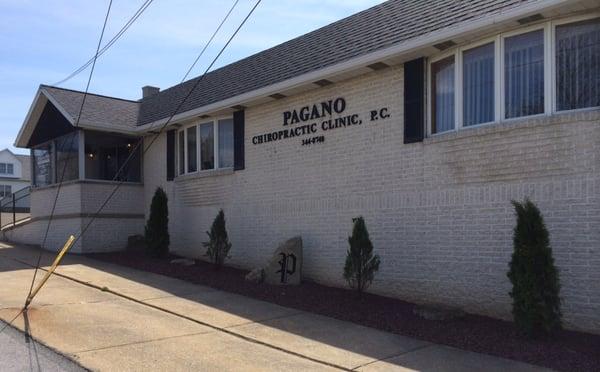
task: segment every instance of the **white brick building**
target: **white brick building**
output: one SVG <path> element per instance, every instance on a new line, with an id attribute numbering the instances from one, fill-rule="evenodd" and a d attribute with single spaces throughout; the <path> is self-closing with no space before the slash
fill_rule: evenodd
<path id="1" fill-rule="evenodd" d="M 70 232 L 79 232 L 114 188 L 113 177 L 125 182 L 76 247 L 81 252 L 122 249 L 129 235 L 142 233 L 154 190 L 163 186 L 169 197 L 171 250 L 189 257 L 203 257 L 206 232 L 219 209 L 224 209 L 233 246 L 230 264 L 249 269 L 264 264 L 280 241 L 301 234 L 305 244 L 303 273 L 308 279 L 343 287 L 342 270 L 353 217 L 363 215 L 382 264 L 371 291 L 416 302 L 440 302 L 459 306 L 468 311 L 504 318 L 510 317 L 508 269 L 515 221 L 510 200 L 533 199 L 544 213 L 561 279 L 566 327 L 600 332 L 600 7 L 596 1 L 521 1 L 457 2 L 443 0 L 424 8 L 411 1 L 390 1 L 283 44 L 164 91 L 147 86 L 140 102 L 91 95 L 76 131 L 72 131 L 82 93 L 42 85 L 16 144 L 41 151 L 42 160 L 51 158 L 51 174 L 60 168 L 58 135 L 76 133 L 78 166 L 72 169 L 69 183 L 63 186 L 47 249 L 56 249 Z M 40 167 L 44 181 L 32 195 L 32 223 L 6 232 L 10 239 L 38 244 L 57 182 Z M 126 177 L 115 172 L 124 162 L 109 163 L 111 153 L 122 161 L 133 152 L 137 138 L 143 138 L 144 156 L 132 156 L 135 166 L 127 168 Z M 107 151 L 103 132 L 120 132 L 121 143 L 114 152 Z M 57 133 L 42 128 L 58 120 Z M 178 112 L 174 111 L 189 91 L 191 95 Z"/>

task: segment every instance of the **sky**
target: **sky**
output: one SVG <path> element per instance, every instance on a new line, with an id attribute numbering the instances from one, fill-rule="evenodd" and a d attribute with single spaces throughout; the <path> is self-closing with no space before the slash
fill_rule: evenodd
<path id="1" fill-rule="evenodd" d="M 109 0 L 0 0 L 0 149 L 8 148 L 17 153 L 28 153 L 27 149 L 17 149 L 12 146 L 40 84 L 52 84 L 63 79 L 92 57 L 95 52 Z M 117 43 L 98 59 L 91 83 L 90 92 L 136 100 L 141 98 L 141 86 L 150 85 L 166 88 L 179 83 L 189 67 L 233 4 L 235 0 L 154 0 L 147 10 Z M 381 0 L 263 0 L 252 16 L 215 65 L 213 69 L 235 61 L 313 30 L 382 2 Z M 256 0 L 240 0 L 236 8 L 189 77 L 201 75 L 254 4 Z M 104 43 L 112 38 L 142 4 L 144 0 L 114 0 L 105 33 Z M 89 74 L 89 68 L 75 78 L 60 86 L 84 91 Z"/>

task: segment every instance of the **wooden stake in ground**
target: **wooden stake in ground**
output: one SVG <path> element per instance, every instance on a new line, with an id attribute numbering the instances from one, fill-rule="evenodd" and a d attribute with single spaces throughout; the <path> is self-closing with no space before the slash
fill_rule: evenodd
<path id="1" fill-rule="evenodd" d="M 75 241 L 75 236 L 71 235 L 61 250 L 58 254 L 53 263 L 42 279 L 36 287 L 27 298 L 24 308 L 26 309 L 36 295 L 49 278 L 59 264 L 63 257 L 67 252 L 71 248 Z"/>

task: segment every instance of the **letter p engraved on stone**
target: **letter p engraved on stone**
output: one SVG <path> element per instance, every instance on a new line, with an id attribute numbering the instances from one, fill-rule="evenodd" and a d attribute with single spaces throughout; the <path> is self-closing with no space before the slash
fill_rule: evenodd
<path id="1" fill-rule="evenodd" d="M 296 272 L 297 257 L 293 254 L 287 254 L 282 252 L 280 255 L 282 260 L 278 261 L 280 266 L 280 270 L 275 273 L 281 273 L 281 283 L 287 283 L 287 279 L 288 275 L 292 275 Z"/>

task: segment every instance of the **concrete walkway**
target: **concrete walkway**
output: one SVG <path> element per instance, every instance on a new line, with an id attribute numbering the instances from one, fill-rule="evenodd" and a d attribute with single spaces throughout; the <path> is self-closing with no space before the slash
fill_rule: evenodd
<path id="1" fill-rule="evenodd" d="M 94 370 L 217 370 L 272 371 L 322 370 L 405 371 L 409 370 L 442 371 L 484 370 L 489 371 L 535 371 L 541 368 L 509 360 L 458 350 L 256 300 L 173 279 L 76 256 L 69 256 L 35 299 L 27 313 L 17 317 L 13 325 L 26 331 L 34 338 L 74 359 L 86 368 Z M 31 248 L 0 244 L 0 318 L 8 322 L 19 312 L 29 288 L 38 251 Z M 44 252 L 42 263 L 47 267 L 54 255 Z"/>

